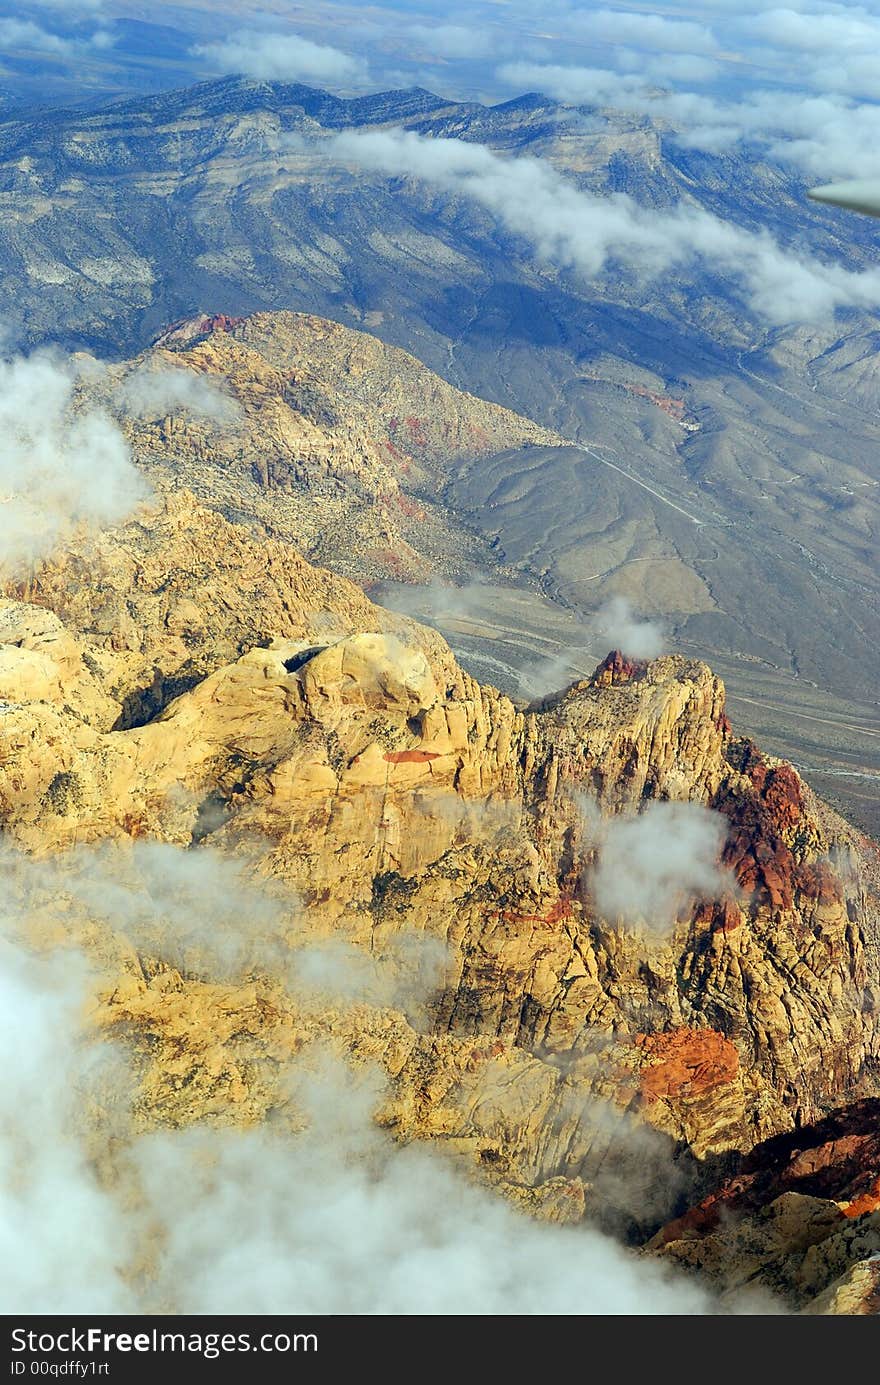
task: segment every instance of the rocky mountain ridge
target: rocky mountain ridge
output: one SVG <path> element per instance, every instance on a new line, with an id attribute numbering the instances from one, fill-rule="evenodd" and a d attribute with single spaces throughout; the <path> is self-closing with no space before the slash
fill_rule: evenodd
<path id="1" fill-rule="evenodd" d="M 0 809 L 6 843 L 72 873 L 40 900 L 39 927 L 81 940 L 102 967 L 101 1025 L 129 1035 L 144 1065 L 140 1119 L 149 1126 L 206 1120 L 258 1123 L 273 1111 L 283 1056 L 319 1034 L 356 1059 L 378 1061 L 393 1083 L 385 1118 L 400 1139 L 438 1139 L 475 1173 L 535 1213 L 562 1220 L 587 1216 L 637 1242 L 705 1195 L 762 1142 L 813 1121 L 843 1101 L 877 1095 L 876 848 L 819 802 L 794 771 L 731 732 L 721 681 L 702 663 L 666 655 L 644 666 L 613 655 L 589 678 L 528 711 L 463 672 L 439 634 L 374 606 L 351 582 L 310 566 L 285 544 L 257 536 L 174 490 L 131 522 L 46 561 L 24 588 L 8 587 L 0 612 Z M 256 904 L 246 932 L 251 968 L 224 973 L 211 949 L 182 957 L 172 918 L 140 944 L 95 904 L 77 905 L 76 872 L 94 872 L 93 850 L 120 852 L 122 876 L 149 843 L 194 854 L 212 871 L 225 859 L 248 862 L 255 890 L 281 891 L 283 933 L 272 937 Z M 715 900 L 681 901 L 663 930 L 609 914 L 596 897 L 605 830 L 669 804 L 711 810 L 724 818 L 723 877 Z M 284 986 L 285 958 L 327 944 L 389 967 L 395 986 L 370 1000 L 328 994 L 317 1008 Z M 868 1219 L 812 1282 L 811 1301 L 868 1258 L 878 1235 Z M 439 972 L 426 1001 L 418 1000 L 412 944 L 439 948 Z"/>
<path id="2" fill-rule="evenodd" d="M 557 442 L 555 433 L 511 412 L 453 388 L 406 353 L 367 335 L 311 315 L 282 312 L 235 319 L 201 316 L 166 330 L 151 349 L 128 363 L 107 367 L 97 379 L 83 372 L 78 406 L 106 408 L 115 413 L 138 464 L 151 476 L 156 469 L 233 518 L 254 521 L 272 535 L 292 542 L 310 556 L 364 582 L 383 579 L 427 580 L 442 574 L 465 575 L 475 563 L 490 561 L 486 543 L 442 504 L 453 466 L 507 449 Z M 194 391 L 190 408 L 175 395 L 174 385 Z"/>
<path id="3" fill-rule="evenodd" d="M 872 537 L 877 529 L 875 318 L 862 312 L 818 327 L 769 329 L 746 310 L 735 282 L 695 266 L 684 289 L 672 276 L 644 280 L 609 263 L 594 277 L 544 262 L 473 198 L 446 195 L 421 179 L 341 166 L 326 154 L 338 131 L 404 129 L 416 135 L 478 143 L 502 157 L 538 157 L 580 193 L 631 196 L 647 217 L 672 209 L 706 211 L 731 227 L 774 235 L 787 253 L 855 270 L 874 263 L 870 229 L 808 203 L 798 174 L 736 154 L 715 156 L 680 147 L 668 127 L 624 111 L 584 110 L 532 95 L 491 107 L 451 102 L 425 91 L 387 92 L 349 102 L 299 85 L 227 79 L 96 112 L 63 111 L 0 124 L 0 274 L 7 303 L 19 305 L 19 340 L 130 358 L 177 318 L 294 309 L 323 315 L 408 350 L 451 383 L 533 419 L 571 445 L 502 452 L 492 467 L 457 466 L 445 497 L 399 536 L 417 550 L 433 526 L 434 557 L 466 518 L 468 558 L 478 569 L 493 552 L 582 622 L 618 593 L 672 624 L 679 646 L 723 671 L 736 712 L 870 830 L 875 830 L 877 591 Z M 527 612 L 526 640 L 544 635 L 546 607 Z M 425 569 L 401 544 L 402 576 L 409 581 Z M 393 550 L 378 527 L 370 545 Z M 430 591 L 417 614 L 429 616 Z"/>
<path id="4" fill-rule="evenodd" d="M 651 1247 L 672 1262 L 711 1273 L 730 1294 L 747 1284 L 760 1284 L 807 1312 L 875 1316 L 880 1310 L 880 1253 L 877 1246 L 880 1217 L 880 1151 L 878 1147 L 878 1106 L 873 1099 L 840 1109 L 814 1125 L 772 1139 L 757 1147 L 743 1161 L 740 1173 L 658 1233 Z"/>

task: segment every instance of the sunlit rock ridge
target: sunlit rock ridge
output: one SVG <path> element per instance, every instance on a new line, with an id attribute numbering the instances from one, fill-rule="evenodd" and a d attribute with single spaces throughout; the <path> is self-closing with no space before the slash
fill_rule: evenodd
<path id="1" fill-rule="evenodd" d="M 6 587 L 0 613 L 0 812 L 13 896 L 24 854 L 63 872 L 40 896 L 37 935 L 77 941 L 103 977 L 92 1024 L 130 1045 L 141 1066 L 138 1119 L 145 1128 L 261 1123 L 277 1106 L 285 1061 L 319 1035 L 355 1063 L 377 1062 L 391 1084 L 384 1120 L 399 1140 L 440 1141 L 467 1171 L 538 1215 L 567 1222 L 588 1218 L 637 1244 L 706 1195 L 760 1143 L 809 1123 L 844 1103 L 877 1096 L 875 845 L 822 804 L 788 765 L 763 754 L 728 721 L 723 684 L 704 663 L 666 654 L 644 664 L 612 653 L 593 676 L 526 708 L 466 673 L 437 632 L 374 605 L 355 583 L 308 563 L 289 544 L 206 508 L 154 467 L 155 496 L 127 524 L 72 543 Z M 182 946 L 186 920 L 158 913 L 146 942 L 73 883 L 96 849 L 132 861 L 150 843 L 179 849 L 215 872 L 224 859 L 246 862 L 256 902 L 266 890 L 281 899 L 282 928 L 254 902 L 236 925 L 249 951 L 247 968 L 220 957 L 230 920 L 218 917 L 211 938 Z M 621 825 L 660 823 L 673 804 L 682 835 L 692 814 L 715 813 L 722 824 L 709 897 L 688 889 L 659 913 L 655 902 L 609 910 L 602 870 Z M 874 1194 L 860 1205 L 859 1235 L 825 1258 L 790 1302 L 856 1312 L 834 1286 L 879 1247 Z M 396 983 L 374 995 L 341 996 L 332 958 L 337 947 L 387 965 Z M 318 1005 L 285 985 L 291 957 L 330 945 L 326 1000 Z M 800 1265 L 807 1245 L 796 1216 L 783 1252 Z M 846 1219 L 831 1190 L 826 1223 Z M 418 978 L 426 956 L 436 971 L 426 989 Z M 640 867 L 653 882 L 655 848 Z"/>

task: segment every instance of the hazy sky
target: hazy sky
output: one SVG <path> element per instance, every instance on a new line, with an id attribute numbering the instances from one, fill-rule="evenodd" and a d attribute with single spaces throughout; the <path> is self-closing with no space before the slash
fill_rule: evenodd
<path id="1" fill-rule="evenodd" d="M 186 51 L 201 39 L 223 40 L 252 65 L 261 39 L 271 36 L 276 62 L 296 79 L 301 68 L 319 61 L 302 41 L 334 50 L 341 67 L 373 87 L 418 77 L 450 94 L 501 92 L 500 65 L 516 61 L 639 75 L 681 89 L 732 91 L 755 82 L 836 91 L 868 98 L 880 95 L 880 74 L 875 60 L 880 29 L 880 0 L 860 4 L 791 0 L 775 8 L 758 0 L 710 0 L 688 5 L 589 3 L 584 0 L 543 0 L 540 8 L 525 0 L 399 0 L 381 4 L 294 3 L 289 0 L 186 0 L 182 3 L 141 3 L 137 0 L 0 0 L 0 48 L 13 55 L 60 60 L 89 49 L 155 66 L 157 78 L 170 60 L 204 75 L 209 61 Z"/>
<path id="2" fill-rule="evenodd" d="M 344 94 L 420 84 L 451 98 L 499 101 L 536 89 L 575 105 L 624 107 L 666 118 L 687 142 L 718 151 L 742 139 L 758 140 L 819 178 L 852 175 L 876 163 L 880 118 L 880 0 L 861 4 L 789 0 L 775 8 L 758 0 L 708 0 L 686 5 L 589 3 L 584 0 L 544 0 L 539 10 L 528 0 L 399 0 L 381 4 L 291 3 L 287 0 L 201 0 L 145 4 L 133 0 L 0 0 L 0 75 L 5 102 L 98 99 L 123 92 L 167 89 L 232 71 L 267 80 L 300 81 Z"/>

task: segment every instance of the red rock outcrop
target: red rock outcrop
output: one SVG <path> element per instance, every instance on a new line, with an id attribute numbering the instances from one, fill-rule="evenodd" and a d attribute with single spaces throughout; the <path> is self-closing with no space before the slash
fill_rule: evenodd
<path id="1" fill-rule="evenodd" d="M 721 1085 L 731 1082 L 738 1074 L 739 1056 L 735 1045 L 721 1034 L 711 1029 L 696 1030 L 684 1027 L 659 1033 L 635 1035 L 635 1042 L 648 1061 L 639 1074 L 639 1088 L 644 1101 L 651 1102 L 661 1098 L 702 1095 Z"/>
<path id="2" fill-rule="evenodd" d="M 596 669 L 589 681 L 591 686 L 601 687 L 614 686 L 631 681 L 633 679 L 644 675 L 647 665 L 645 661 L 631 659 L 615 649 L 609 652 Z"/>
<path id="3" fill-rule="evenodd" d="M 807 824 L 801 780 L 791 766 L 783 763 L 770 764 L 750 741 L 735 743 L 730 756 L 752 787 L 752 792 L 731 797 L 720 795 L 715 806 L 730 819 L 731 826 L 724 852 L 724 861 L 733 871 L 740 886 L 749 893 L 764 895 L 772 908 L 790 909 L 797 888 L 813 892 L 814 898 L 830 888 L 830 876 L 823 875 L 824 863 L 814 862 L 807 868 L 800 868 L 791 849 L 798 830 Z"/>
<path id="4" fill-rule="evenodd" d="M 222 313 L 202 313 L 190 318 L 180 319 L 162 331 L 155 339 L 154 346 L 182 345 L 193 342 L 217 332 L 230 332 L 246 320 L 241 316 L 232 316 Z"/>

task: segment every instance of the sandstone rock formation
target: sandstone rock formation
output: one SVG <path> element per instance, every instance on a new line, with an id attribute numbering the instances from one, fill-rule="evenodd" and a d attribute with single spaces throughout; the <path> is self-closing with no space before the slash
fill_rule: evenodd
<path id="1" fill-rule="evenodd" d="M 379 1060 L 394 1082 L 386 1120 L 402 1139 L 436 1137 L 533 1212 L 568 1220 L 587 1215 L 635 1240 L 711 1190 L 754 1147 L 816 1119 L 841 1101 L 877 1094 L 875 847 L 816 800 L 794 771 L 732 734 L 720 682 L 705 665 L 669 655 L 641 665 L 612 655 L 590 679 L 525 711 L 463 672 L 438 634 L 372 605 L 359 588 L 173 491 L 152 511 L 47 563 L 0 603 L 0 811 L 6 842 L 82 871 L 83 848 L 110 847 L 136 867 L 138 844 L 156 842 L 249 863 L 255 891 L 281 891 L 285 926 L 263 940 L 259 909 L 243 926 L 256 957 L 249 971 L 221 977 L 209 958 L 187 966 L 160 931 L 147 947 L 65 886 L 41 906 L 41 919 L 85 941 L 105 969 L 101 1024 L 133 1033 L 145 1059 L 142 1120 L 182 1124 L 200 1118 L 254 1122 L 273 1109 L 282 1059 L 318 1033 L 357 1057 Z M 727 819 L 723 898 L 685 901 L 665 932 L 604 915 L 595 897 L 595 814 L 606 824 L 665 800 L 700 805 Z M 398 981 L 379 995 L 310 1003 L 287 984 L 287 961 L 306 945 L 330 943 L 383 964 Z M 867 1242 L 860 1235 L 831 1256 L 817 1295 L 851 1272 Z M 420 996 L 412 940 L 441 948 L 437 980 Z M 857 1290 L 842 1287 L 827 1302 L 836 1312 Z"/>
<path id="2" fill-rule="evenodd" d="M 683 1266 L 710 1272 L 727 1293 L 758 1283 L 806 1313 L 876 1314 L 880 1309 L 880 1103 L 874 1098 L 841 1108 L 817 1123 L 771 1139 L 756 1147 L 743 1159 L 738 1173 L 688 1212 L 662 1228 L 652 1243 L 659 1254 Z"/>
<path id="3" fill-rule="evenodd" d="M 451 463 L 536 443 L 556 443 L 557 434 L 503 408 L 453 388 L 410 355 L 369 335 L 308 314 L 277 312 L 242 318 L 202 315 L 166 330 L 153 348 L 97 377 L 86 372 L 80 386 L 80 402 L 97 402 L 117 414 L 137 460 L 152 478 L 157 470 L 233 519 L 257 519 L 271 535 L 292 541 L 305 554 L 361 580 L 425 578 L 435 572 L 465 571 L 484 546 L 439 501 Z"/>

